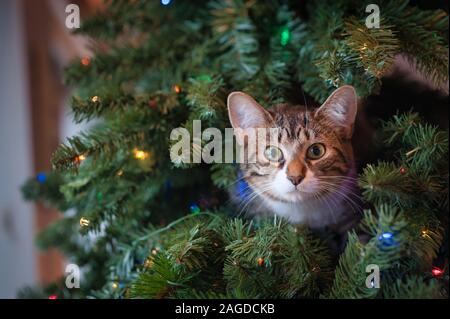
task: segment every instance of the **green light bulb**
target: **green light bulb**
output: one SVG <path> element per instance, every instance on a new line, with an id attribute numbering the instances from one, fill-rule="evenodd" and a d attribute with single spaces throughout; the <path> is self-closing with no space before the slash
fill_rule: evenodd
<path id="1" fill-rule="evenodd" d="M 284 27 L 281 32 L 280 41 L 281 45 L 283 46 L 287 45 L 290 39 L 290 32 L 288 28 L 286 27 Z"/>

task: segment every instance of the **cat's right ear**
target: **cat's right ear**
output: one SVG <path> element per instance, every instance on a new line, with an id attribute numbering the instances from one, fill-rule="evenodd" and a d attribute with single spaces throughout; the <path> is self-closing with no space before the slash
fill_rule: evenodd
<path id="1" fill-rule="evenodd" d="M 271 121 L 271 117 L 269 113 L 250 96 L 242 92 L 232 92 L 228 97 L 227 102 L 229 117 L 231 125 L 235 128 L 240 128 L 244 130 L 250 128 L 261 128 L 268 127 Z"/>
<path id="2" fill-rule="evenodd" d="M 354 87 L 349 85 L 344 85 L 334 91 L 316 112 L 316 116 L 325 120 L 325 124 L 329 127 L 333 127 L 336 132 L 346 139 L 350 139 L 353 133 L 353 129 L 357 111 L 357 95 Z"/>

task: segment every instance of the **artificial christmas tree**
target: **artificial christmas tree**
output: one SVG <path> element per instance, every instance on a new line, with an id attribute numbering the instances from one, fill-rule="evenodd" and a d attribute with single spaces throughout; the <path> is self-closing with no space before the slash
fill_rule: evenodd
<path id="1" fill-rule="evenodd" d="M 351 83 L 362 98 L 377 94 L 397 55 L 402 53 L 437 86 L 448 81 L 448 18 L 446 12 L 424 10 L 405 1 L 380 1 L 380 28 L 368 29 L 365 24 L 367 3 L 359 1 L 288 1 L 262 2 L 229 0 L 197 4 L 179 1 L 110 1 L 105 11 L 84 22 L 79 32 L 98 40 L 93 58 L 84 57 L 67 68 L 66 83 L 76 86 L 71 105 L 75 122 L 100 119 L 95 127 L 68 140 L 56 150 L 52 159 L 54 171 L 40 174 L 23 186 L 26 198 L 46 201 L 67 215 L 39 235 L 38 242 L 42 247 L 56 247 L 82 269 L 80 289 L 68 289 L 63 282 L 46 288 L 45 292 L 64 298 L 90 297 L 103 298 L 243 298 L 435 298 L 448 296 L 447 288 L 446 243 L 448 207 L 448 140 L 446 131 L 427 123 L 415 112 L 397 115 L 378 126 L 380 138 L 377 160 L 364 166 L 358 180 L 367 207 L 359 229 L 368 236 L 367 242 L 360 240 L 354 231 L 349 233 L 345 250 L 338 256 L 332 254 L 324 241 L 305 227 L 289 224 L 279 218 L 250 219 L 237 215 L 236 207 L 227 204 L 229 188 L 239 193 L 245 188 L 240 182 L 238 166 L 234 164 L 172 163 L 168 149 L 174 144 L 169 138 L 172 128 L 183 127 L 192 132 L 193 120 L 201 120 L 204 127 L 229 128 L 225 96 L 233 90 L 248 91 L 266 106 L 279 102 L 304 103 L 303 92 L 320 104 L 338 86 Z M 380 288 L 366 285 L 367 265 L 377 265 L 381 273 Z M 23 290 L 21 296 L 39 296 L 39 291 Z"/>

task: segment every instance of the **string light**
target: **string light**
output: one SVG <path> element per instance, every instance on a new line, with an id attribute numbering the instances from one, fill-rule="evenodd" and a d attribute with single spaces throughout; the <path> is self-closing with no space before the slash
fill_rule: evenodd
<path id="1" fill-rule="evenodd" d="M 203 75 L 199 75 L 197 78 L 197 80 L 202 81 L 209 83 L 213 80 L 212 79 L 210 75 L 206 74 L 201 74 Z"/>
<path id="2" fill-rule="evenodd" d="M 171 0 L 162 0 L 160 1 L 162 5 L 166 6 L 170 4 L 171 2 Z"/>
<path id="3" fill-rule="evenodd" d="M 154 263 L 152 259 L 150 258 L 146 260 L 144 264 L 144 267 L 149 268 L 151 268 L 152 267 Z"/>
<path id="4" fill-rule="evenodd" d="M 402 168 L 401 166 L 399 170 L 400 174 L 402 174 L 403 175 L 407 173 L 407 169 L 406 168 L 402 166 Z"/>
<path id="5" fill-rule="evenodd" d="M 85 155 L 81 154 L 77 156 L 76 156 L 74 160 L 75 162 L 79 163 L 85 160 L 86 159 Z"/>
<path id="6" fill-rule="evenodd" d="M 441 269 L 437 267 L 433 267 L 431 273 L 432 271 L 432 275 L 436 278 L 440 278 L 444 273 L 443 269 Z"/>
<path id="7" fill-rule="evenodd" d="M 148 153 L 142 150 L 136 149 L 134 149 L 133 152 L 134 152 L 134 156 L 136 159 L 143 160 L 147 158 L 148 157 Z"/>
<path id="8" fill-rule="evenodd" d="M 424 229 L 421 231 L 421 235 L 423 238 L 430 237 L 429 235 L 429 231 L 428 229 Z"/>
<path id="9" fill-rule="evenodd" d="M 48 296 L 48 299 L 54 300 L 57 299 L 57 295 L 52 295 Z"/>
<path id="10" fill-rule="evenodd" d="M 119 170 L 117 173 L 117 176 L 122 176 L 123 174 L 123 170 Z"/>
<path id="11" fill-rule="evenodd" d="M 264 264 L 264 259 L 261 257 L 260 257 L 257 259 L 257 263 L 259 266 L 263 266 Z"/>
<path id="12" fill-rule="evenodd" d="M 86 56 L 84 57 L 80 60 L 80 63 L 84 66 L 89 66 L 90 62 L 90 58 Z"/>
<path id="13" fill-rule="evenodd" d="M 383 232 L 378 238 L 378 239 L 382 244 L 384 246 L 391 246 L 396 243 L 395 242 L 393 233 L 389 232 Z"/>
<path id="14" fill-rule="evenodd" d="M 89 226 L 90 222 L 87 218 L 83 217 L 81 218 L 80 218 L 79 222 L 80 226 L 85 227 Z"/>
<path id="15" fill-rule="evenodd" d="M 195 215 L 199 214 L 201 210 L 200 210 L 199 206 L 195 204 L 191 204 L 190 207 L 190 212 Z"/>
<path id="16" fill-rule="evenodd" d="M 181 87 L 179 85 L 175 85 L 174 84 L 173 89 L 175 92 L 176 93 L 178 94 L 181 93 Z"/>
<path id="17" fill-rule="evenodd" d="M 245 181 L 243 173 L 242 174 L 241 170 L 238 170 L 237 179 L 238 179 L 238 183 L 236 183 L 236 193 L 239 198 L 243 201 L 248 200 L 251 194 L 251 191 L 249 186 L 247 182 Z"/>
<path id="18" fill-rule="evenodd" d="M 47 178 L 46 174 L 44 173 L 40 173 L 38 174 L 37 174 L 36 178 L 39 183 L 42 184 L 46 182 Z"/>
<path id="19" fill-rule="evenodd" d="M 284 27 L 281 31 L 280 38 L 280 42 L 282 46 L 284 46 L 288 44 L 290 39 L 290 32 L 288 28 L 286 27 Z"/>
<path id="20" fill-rule="evenodd" d="M 113 289 L 117 289 L 119 286 L 120 285 L 116 282 L 113 282 L 111 285 Z"/>
<path id="21" fill-rule="evenodd" d="M 99 97 L 97 96 L 93 96 L 91 99 L 91 101 L 95 103 L 99 102 Z"/>
<path id="22" fill-rule="evenodd" d="M 385 239 L 391 239 L 393 236 L 393 234 L 389 232 L 385 232 L 383 233 L 379 236 L 379 238 L 380 240 Z"/>

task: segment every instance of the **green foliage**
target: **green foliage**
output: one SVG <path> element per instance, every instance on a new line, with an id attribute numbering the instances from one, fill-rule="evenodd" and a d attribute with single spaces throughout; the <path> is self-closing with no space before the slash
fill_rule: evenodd
<path id="1" fill-rule="evenodd" d="M 245 222 L 241 219 L 230 219 L 219 214 L 205 219 L 200 215 L 193 227 L 193 219 L 185 219 L 171 230 L 161 234 L 160 241 L 165 248 L 161 251 L 153 252 L 149 257 L 148 266 L 131 287 L 130 297 L 175 297 L 179 298 L 188 297 L 212 296 L 240 298 L 274 297 L 274 296 L 290 298 L 300 295 L 313 297 L 330 283 L 332 270 L 326 246 L 320 240 L 316 239 L 305 229 L 298 229 L 276 219 L 262 221 L 257 224 Z M 203 285 L 206 292 L 199 294 Z"/>
<path id="2" fill-rule="evenodd" d="M 132 286 L 129 295 L 130 298 L 136 297 L 147 298 L 164 298 L 169 296 L 180 287 L 183 287 L 183 283 L 189 279 L 188 277 L 182 276 L 181 272 L 175 268 L 171 267 L 169 259 L 163 254 L 160 254 L 152 260 L 153 263 L 151 271 L 140 274 L 137 281 Z"/>
<path id="3" fill-rule="evenodd" d="M 388 152 L 397 159 L 397 163 L 380 162 L 376 165 L 368 165 L 365 169 L 360 184 L 367 199 L 372 202 L 377 203 L 390 202 L 407 210 L 416 210 L 420 207 L 424 210 L 433 211 L 437 214 L 441 214 L 448 202 L 448 166 L 448 141 L 447 134 L 436 127 L 427 124 L 423 124 L 417 114 L 409 113 L 397 116 L 383 124 L 382 132 Z M 423 218 L 430 219 L 427 215 Z"/>
<path id="4" fill-rule="evenodd" d="M 395 283 L 391 284 L 385 289 L 383 289 L 384 297 L 390 299 L 433 299 L 444 298 L 444 294 L 440 293 L 439 287 L 439 283 L 435 280 L 428 281 L 423 278 L 415 276 L 409 276 L 404 279 L 398 279 Z"/>
<path id="5" fill-rule="evenodd" d="M 374 209 L 365 212 L 363 228 L 369 238 L 365 241 L 352 232 L 342 256 L 332 256 L 324 241 L 307 229 L 292 226 L 277 218 L 252 220 L 236 216 L 225 191 L 238 183 L 238 166 L 232 163 L 208 165 L 172 163 L 169 155 L 171 130 L 180 126 L 192 132 L 192 120 L 202 120 L 202 127 L 215 127 L 222 131 L 229 126 L 226 99 L 230 92 L 237 90 L 249 93 L 265 107 L 278 102 L 305 103 L 299 89 L 321 103 L 336 86 L 353 84 L 361 97 L 376 94 L 397 53 L 402 54 L 438 85 L 448 81 L 448 18 L 442 11 L 428 11 L 408 5 L 407 0 L 381 2 L 382 17 L 380 29 L 367 29 L 365 25 L 365 4 L 351 0 L 331 1 L 307 1 L 304 11 L 291 1 L 226 0 L 203 3 L 177 1 L 165 7 L 157 1 L 106 1 L 106 10 L 85 21 L 77 32 L 98 40 L 92 46 L 94 56 L 85 65 L 76 60 L 67 67 L 65 77 L 66 84 L 76 86 L 70 105 L 75 122 L 97 120 L 91 128 L 65 141 L 52 156 L 53 170 L 43 183 L 32 177 L 22 188 L 27 200 L 42 201 L 62 211 L 65 215 L 37 237 L 37 242 L 42 249 L 56 247 L 83 270 L 82 289 L 76 292 L 54 285 L 45 290 L 22 290 L 21 296 L 41 297 L 58 290 L 60 297 L 131 298 L 395 298 L 440 297 L 443 284 L 426 276 L 443 245 L 447 231 L 445 223 L 448 213 L 448 134 L 426 123 L 415 113 L 398 115 L 382 124 L 383 148 L 380 160 L 367 166 L 359 178 L 364 200 Z M 382 289 L 370 289 L 365 286 L 365 267 L 372 262 L 382 268 Z M 379 236 L 386 232 L 393 233 L 396 244 L 388 247 L 380 245 Z"/>
<path id="6" fill-rule="evenodd" d="M 345 84 L 351 84 L 355 86 L 360 96 L 366 96 L 377 92 L 381 83 L 379 79 L 389 70 L 393 63 L 395 54 L 403 54 L 420 70 L 438 85 L 442 85 L 448 78 L 448 42 L 446 38 L 448 15 L 442 11 L 424 11 L 415 7 L 410 7 L 407 0 L 379 2 L 381 13 L 380 29 L 368 29 L 364 23 L 366 17 L 364 7 L 371 2 L 359 2 L 355 5 L 355 1 L 330 1 L 308 2 L 308 12 L 314 12 L 313 17 L 306 25 L 306 31 L 298 61 L 299 71 L 299 79 L 303 84 L 304 90 L 322 103 L 335 87 Z M 426 48 L 437 48 L 433 51 Z"/>
<path id="7" fill-rule="evenodd" d="M 60 174 L 56 172 L 49 173 L 40 173 L 45 175 L 45 181 L 41 182 L 37 178 L 30 178 L 21 188 L 22 194 L 25 199 L 29 201 L 33 201 L 40 200 L 44 201 L 48 204 L 57 208 L 61 210 L 66 210 L 68 205 L 65 201 L 63 195 L 60 190 L 60 186 L 64 183 L 64 177 Z"/>
<path id="8" fill-rule="evenodd" d="M 408 0 L 401 1 L 387 1 L 384 14 L 388 13 L 386 19 L 388 23 L 394 24 L 400 42 L 401 52 L 405 54 L 409 61 L 437 85 L 441 85 L 448 81 L 448 73 L 444 70 L 448 68 L 448 32 L 448 14 L 442 10 L 432 11 L 423 11 L 414 6 L 408 6 Z M 433 47 L 433 51 L 428 49 Z"/>
<path id="9" fill-rule="evenodd" d="M 374 77 L 379 78 L 391 68 L 394 62 L 395 56 L 399 51 L 399 42 L 394 33 L 392 26 L 386 25 L 385 21 L 379 21 L 383 28 L 366 29 L 365 24 L 354 19 L 350 19 L 345 22 L 345 42 L 352 51 L 360 53 L 356 57 L 359 61 L 367 73 Z"/>
<path id="10" fill-rule="evenodd" d="M 363 221 L 369 234 L 373 236 L 368 243 L 362 244 L 354 233 L 349 234 L 349 238 L 346 249 L 340 258 L 338 268 L 337 266 L 335 280 L 331 291 L 329 297 L 334 298 L 375 298 L 380 290 L 368 288 L 366 284 L 366 278 L 367 276 L 366 267 L 374 264 L 378 266 L 381 271 L 385 271 L 396 264 L 394 263 L 399 260 L 406 244 L 404 233 L 407 224 L 401 216 L 396 213 L 394 208 L 386 206 L 382 206 L 377 210 L 380 215 L 376 218 L 367 212 Z M 382 235 L 385 233 L 392 234 L 394 238 L 392 242 L 390 241 L 384 242 Z"/>

